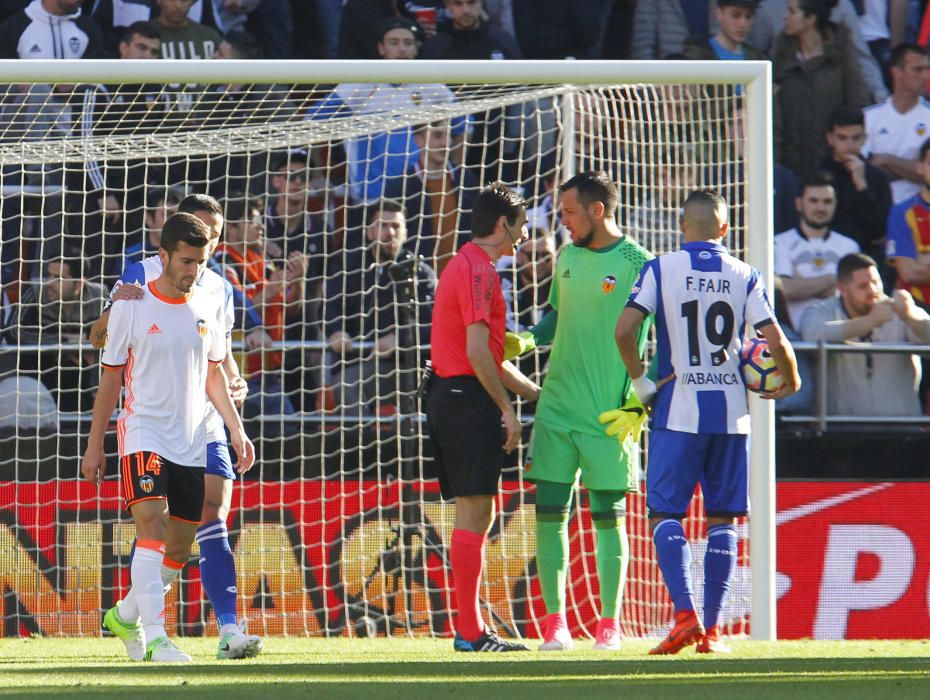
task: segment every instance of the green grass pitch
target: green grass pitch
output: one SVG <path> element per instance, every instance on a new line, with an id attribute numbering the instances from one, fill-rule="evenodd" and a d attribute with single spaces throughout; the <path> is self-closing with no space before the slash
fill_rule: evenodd
<path id="1" fill-rule="evenodd" d="M 449 640 L 409 639 L 268 639 L 262 656 L 248 661 L 215 661 L 215 638 L 181 638 L 177 644 L 194 656 L 194 663 L 183 665 L 132 663 L 124 659 L 119 641 L 112 639 L 34 639 L 0 639 L 0 695 L 28 698 L 199 698 L 286 700 L 292 698 L 481 698 L 585 700 L 589 698 L 639 698 L 685 700 L 711 698 L 715 700 L 812 697 L 821 700 L 864 698 L 930 698 L 930 641 L 774 642 L 734 641 L 732 656 L 702 656 L 689 649 L 674 657 L 648 657 L 649 641 L 626 641 L 622 652 L 593 652 L 590 641 L 578 641 L 575 651 L 565 653 L 455 654 Z"/>

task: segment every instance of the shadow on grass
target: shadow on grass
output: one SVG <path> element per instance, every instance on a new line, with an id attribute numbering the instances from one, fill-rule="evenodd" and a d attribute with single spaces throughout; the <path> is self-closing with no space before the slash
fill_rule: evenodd
<path id="1" fill-rule="evenodd" d="M 241 700 L 258 697 L 267 700 L 288 700 L 292 698 L 449 698 L 568 700 L 572 698 L 669 698 L 679 694 L 688 700 L 714 699 L 757 700 L 770 697 L 811 697 L 820 700 L 837 700 L 930 697 L 930 660 L 911 657 L 809 658 L 803 659 L 675 658 L 514 660 L 470 657 L 448 662 L 435 661 L 292 663 L 270 657 L 253 663 L 165 665 L 107 663 L 79 666 L 56 663 L 39 667 L 1 668 L 0 695 L 65 698 L 74 696 L 152 698 L 196 697 L 200 700 Z"/>
<path id="2" fill-rule="evenodd" d="M 398 682 L 443 677 L 468 679 L 486 675 L 529 679 L 609 675 L 614 676 L 654 676 L 679 675 L 692 677 L 709 674 L 816 674 L 925 673 L 930 677 L 930 657 L 818 657 L 785 659 L 716 657 L 690 658 L 681 656 L 632 658 L 574 659 L 570 657 L 535 659 L 516 657 L 512 661 L 503 655 L 461 655 L 450 661 L 414 661 L 403 659 L 397 662 L 309 661 L 305 663 L 276 659 L 270 654 L 255 661 L 200 664 L 196 662 L 180 665 L 99 661 L 89 665 L 55 661 L 35 667 L 3 669 L 4 674 L 43 675 L 106 676 L 141 677 L 169 671 L 192 678 L 251 676 L 272 677 L 295 674 L 308 678 L 339 675 L 364 680 L 378 678 L 390 679 Z M 0 667 L 17 661 L 2 659 Z"/>

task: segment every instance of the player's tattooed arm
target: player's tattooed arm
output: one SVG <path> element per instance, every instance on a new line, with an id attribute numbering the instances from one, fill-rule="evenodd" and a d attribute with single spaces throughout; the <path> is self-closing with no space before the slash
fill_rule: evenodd
<path id="1" fill-rule="evenodd" d="M 92 345 L 95 349 L 100 350 L 106 345 L 107 335 L 107 326 L 110 312 L 108 307 L 103 312 L 99 318 L 92 324 L 89 336 Z M 142 287 L 138 284 L 134 283 L 120 284 L 115 288 L 110 301 L 113 302 L 121 300 L 134 300 L 141 299 L 144 294 Z"/>

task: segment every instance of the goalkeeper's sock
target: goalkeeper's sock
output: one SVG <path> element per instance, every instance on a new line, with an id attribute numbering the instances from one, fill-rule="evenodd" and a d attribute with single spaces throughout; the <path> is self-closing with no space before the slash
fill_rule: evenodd
<path id="1" fill-rule="evenodd" d="M 653 531 L 653 538 L 656 550 L 657 560 L 676 611 L 695 611 L 693 590 L 690 571 L 691 559 L 690 547 L 680 522 L 676 520 L 668 519 L 660 522 Z"/>
<path id="2" fill-rule="evenodd" d="M 703 620 L 706 628 L 718 627 L 721 613 L 726 604 L 737 559 L 737 533 L 734 525 L 724 524 L 714 526 L 708 529 L 707 545 L 704 563 L 705 578 L 704 599 L 704 613 Z"/>
<path id="3" fill-rule="evenodd" d="M 218 627 L 236 624 L 238 620 L 236 612 L 237 594 L 237 584 L 235 564 L 228 538 L 228 534 L 225 522 L 219 519 L 199 527 L 195 538 L 200 547 L 200 576 L 205 591 L 213 607 Z"/>
<path id="4" fill-rule="evenodd" d="M 592 522 L 596 533 L 596 560 L 598 574 L 601 618 L 619 619 L 620 607 L 627 574 L 629 555 L 629 545 L 625 525 L 625 493 L 617 491 L 589 491 L 589 498 Z"/>
<path id="5" fill-rule="evenodd" d="M 463 529 L 455 529 L 452 533 L 449 559 L 452 571 L 457 608 L 456 630 L 461 637 L 470 642 L 477 640 L 483 632 L 484 626 L 481 617 L 479 599 L 479 589 L 484 561 L 486 536 Z"/>
<path id="6" fill-rule="evenodd" d="M 133 591 L 134 591 L 146 638 L 152 640 L 166 635 L 163 616 L 165 603 L 164 585 L 162 581 L 161 570 L 164 555 L 165 543 L 160 541 L 139 539 L 130 571 Z"/>
<path id="7" fill-rule="evenodd" d="M 568 524 L 573 489 L 573 485 L 541 481 L 536 484 L 536 520 L 537 574 L 547 614 L 564 613 L 565 606 L 569 543 Z"/>

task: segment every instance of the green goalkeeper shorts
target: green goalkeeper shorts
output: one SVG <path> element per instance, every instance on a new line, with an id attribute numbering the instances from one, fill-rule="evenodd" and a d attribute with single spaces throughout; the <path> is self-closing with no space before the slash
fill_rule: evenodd
<path id="1" fill-rule="evenodd" d="M 639 447 L 628 442 L 622 445 L 615 437 L 596 436 L 560 427 L 537 419 L 535 423 L 524 468 L 524 478 L 530 481 L 547 481 L 557 483 L 574 484 L 580 472 L 582 484 L 590 490 L 638 492 L 639 476 Z"/>

